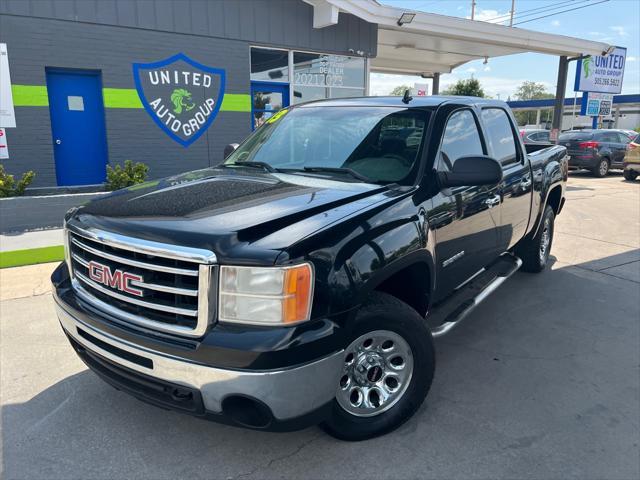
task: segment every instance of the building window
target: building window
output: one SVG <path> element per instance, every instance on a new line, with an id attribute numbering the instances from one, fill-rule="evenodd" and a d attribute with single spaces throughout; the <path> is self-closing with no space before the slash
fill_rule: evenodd
<path id="1" fill-rule="evenodd" d="M 330 98 L 340 98 L 356 96 L 363 96 L 365 92 L 365 58 L 300 52 L 293 52 L 293 103 L 297 103 Z"/>
<path id="2" fill-rule="evenodd" d="M 289 82 L 288 55 L 288 51 L 284 50 L 280 50 L 259 48 L 251 48 L 251 81 L 274 82 Z"/>

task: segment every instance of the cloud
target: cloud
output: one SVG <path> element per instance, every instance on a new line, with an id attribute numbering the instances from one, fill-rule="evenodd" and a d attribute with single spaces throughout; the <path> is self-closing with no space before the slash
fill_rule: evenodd
<path id="1" fill-rule="evenodd" d="M 508 20 L 509 10 L 504 12 L 500 12 L 494 9 L 481 9 L 476 11 L 474 16 L 474 20 L 483 21 L 493 23 L 500 23 Z M 465 18 L 470 19 L 470 14 Z M 499 16 L 500 18 L 495 19 Z"/>
<path id="2" fill-rule="evenodd" d="M 553 20 L 551 23 L 552 26 L 555 27 L 559 27 L 561 24 L 559 20 Z"/>
<path id="3" fill-rule="evenodd" d="M 411 87 L 416 83 L 427 83 L 427 80 L 419 76 L 390 74 L 376 73 L 371 73 L 370 80 L 370 96 L 381 96 L 388 95 L 396 86 L 407 85 Z"/>
<path id="4" fill-rule="evenodd" d="M 628 34 L 626 31 L 624 26 L 618 26 L 620 25 L 616 26 L 610 26 L 609 28 L 620 36 L 627 36 Z"/>
<path id="5" fill-rule="evenodd" d="M 483 69 L 483 71 L 487 72 L 491 71 L 491 67 L 488 65 L 486 65 Z"/>
<path id="6" fill-rule="evenodd" d="M 466 69 L 465 72 L 470 73 L 475 73 L 477 71 L 476 68 L 472 67 L 470 67 Z"/>
<path id="7" fill-rule="evenodd" d="M 626 61 L 629 62 L 633 62 L 637 61 L 637 58 L 634 56 L 628 56 L 627 58 L 626 56 Z"/>

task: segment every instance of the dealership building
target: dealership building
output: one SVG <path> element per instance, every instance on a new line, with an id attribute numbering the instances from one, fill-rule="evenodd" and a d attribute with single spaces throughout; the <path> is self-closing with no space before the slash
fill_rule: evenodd
<path id="1" fill-rule="evenodd" d="M 62 187 L 102 184 L 107 165 L 121 164 L 126 160 L 148 164 L 152 179 L 219 164 L 226 144 L 239 142 L 283 107 L 313 100 L 368 95 L 370 71 L 419 75 L 433 79 L 433 89 L 437 94 L 439 76 L 469 61 L 533 51 L 566 58 L 601 53 L 609 47 L 605 44 L 464 19 L 398 9 L 369 0 L 112 0 L 90 1 L 26 0 L 0 2 L 0 43 L 9 64 L 1 80 L 9 89 L 10 106 L 3 94 L 0 119 L 13 115 L 16 127 L 5 124 L 8 156 L 0 161 L 9 173 L 37 172 L 33 187 Z"/>

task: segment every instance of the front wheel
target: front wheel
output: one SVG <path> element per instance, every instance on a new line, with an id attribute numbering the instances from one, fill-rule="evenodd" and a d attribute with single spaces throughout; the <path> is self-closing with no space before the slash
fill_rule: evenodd
<path id="1" fill-rule="evenodd" d="M 546 268 L 548 261 L 553 239 L 555 214 L 553 208 L 548 205 L 545 208 L 539 229 L 534 237 L 525 239 L 516 247 L 515 252 L 523 261 L 522 270 L 528 272 L 536 273 L 540 272 Z"/>
<path id="2" fill-rule="evenodd" d="M 435 355 L 431 333 L 425 321 L 415 310 L 393 296 L 376 291 L 358 313 L 350 342 L 344 352 L 344 360 L 331 415 L 321 426 L 327 433 L 342 440 L 359 441 L 385 434 L 397 428 L 410 418 L 424 401 L 431 384 L 435 367 Z"/>
<path id="3" fill-rule="evenodd" d="M 604 158 L 605 159 L 601 159 L 597 166 L 592 170 L 593 175 L 598 178 L 602 178 L 606 176 L 610 167 L 608 159 Z"/>
<path id="4" fill-rule="evenodd" d="M 625 180 L 629 181 L 633 181 L 637 178 L 638 174 L 639 173 L 633 170 L 628 169 L 623 171 L 623 176 Z"/>

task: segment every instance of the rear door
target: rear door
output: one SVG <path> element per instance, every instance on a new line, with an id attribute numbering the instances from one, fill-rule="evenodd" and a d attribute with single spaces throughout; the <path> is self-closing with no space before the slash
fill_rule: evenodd
<path id="1" fill-rule="evenodd" d="M 442 189 L 433 199 L 433 206 L 428 215 L 429 227 L 435 230 L 437 272 L 436 301 L 443 298 L 457 286 L 493 260 L 499 255 L 498 228 L 500 221 L 500 197 L 497 186 L 465 186 Z M 482 137 L 476 112 L 472 109 L 447 106 L 439 110 L 436 121 L 445 123 L 439 151 L 436 156 L 435 167 L 438 171 L 449 171 L 459 157 L 471 155 L 485 155 L 487 151 Z"/>
<path id="2" fill-rule="evenodd" d="M 617 141 L 615 145 L 615 151 L 613 163 L 620 165 L 622 164 L 630 142 L 630 138 L 620 132 L 613 132 L 617 138 Z"/>
<path id="3" fill-rule="evenodd" d="M 528 223 L 531 206 L 532 179 L 528 160 L 522 151 L 515 126 L 506 110 L 499 107 L 488 107 L 482 109 L 483 126 L 490 156 L 496 159 L 502 165 L 503 173 L 503 180 L 499 187 L 499 194 L 502 200 L 501 218 L 499 237 L 501 251 L 506 251 L 521 239 L 525 232 Z"/>

